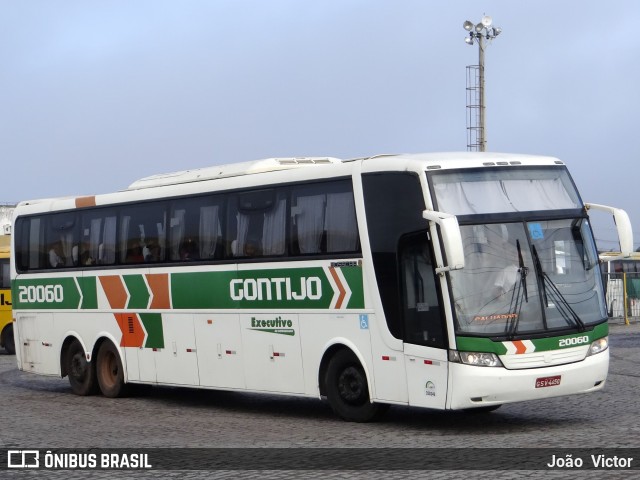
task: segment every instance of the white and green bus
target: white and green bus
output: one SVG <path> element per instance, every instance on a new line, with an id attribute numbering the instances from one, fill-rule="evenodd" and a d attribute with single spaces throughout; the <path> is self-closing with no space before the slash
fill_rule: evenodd
<path id="1" fill-rule="evenodd" d="M 118 193 L 21 202 L 15 210 L 11 268 L 17 365 L 23 371 L 68 378 L 74 394 L 102 393 L 106 397 L 122 396 L 130 384 L 168 385 L 326 398 L 337 415 L 349 421 L 368 421 L 380 415 L 388 405 L 408 405 L 438 409 L 490 411 L 505 403 L 602 390 L 609 364 L 607 315 L 597 253 L 587 211 L 564 164 L 555 158 L 487 153 L 390 155 L 342 161 L 334 158 L 286 158 L 184 171 L 144 178 Z M 623 253 L 633 244 L 630 224 L 624 211 L 593 205 L 615 214 Z"/>

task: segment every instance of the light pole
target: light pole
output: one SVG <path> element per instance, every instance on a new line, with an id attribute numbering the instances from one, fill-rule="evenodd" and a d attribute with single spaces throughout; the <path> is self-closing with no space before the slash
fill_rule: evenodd
<path id="1" fill-rule="evenodd" d="M 482 151 L 486 150 L 485 98 L 484 52 L 486 43 L 497 37 L 502 32 L 501 28 L 492 26 L 492 17 L 484 15 L 480 23 L 474 24 L 468 20 L 464 22 L 463 26 L 465 30 L 469 32 L 469 36 L 465 38 L 465 42 L 469 45 L 473 45 L 477 42 L 479 49 L 479 56 L 478 75 L 474 77 L 475 85 L 469 85 L 471 76 L 469 74 L 467 88 L 468 92 L 474 91 L 480 93 L 476 101 L 469 101 L 467 107 L 471 109 L 478 109 L 477 115 L 474 116 L 471 110 L 468 118 L 470 125 L 468 126 L 469 136 L 468 148 L 471 149 L 475 147 Z M 475 141 L 471 141 L 472 131 L 477 134 Z"/>

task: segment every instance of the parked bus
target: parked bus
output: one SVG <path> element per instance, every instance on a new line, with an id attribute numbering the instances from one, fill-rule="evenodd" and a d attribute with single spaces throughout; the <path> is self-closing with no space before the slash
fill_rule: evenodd
<path id="1" fill-rule="evenodd" d="M 13 332 L 12 315 L 11 287 L 10 280 L 10 235 L 0 234 L 0 347 L 5 349 L 8 354 L 15 354 L 15 348 Z"/>
<path id="2" fill-rule="evenodd" d="M 455 410 L 492 410 L 504 403 L 596 391 L 605 385 L 609 363 L 607 315 L 597 254 L 587 208 L 605 209 L 615 216 L 623 252 L 633 245 L 629 220 L 624 211 L 583 203 L 564 164 L 555 158 L 487 153 L 383 155 L 344 161 L 332 158 L 273 159 L 151 176 L 132 183 L 125 191 L 102 195 L 22 202 L 15 208 L 12 271 L 18 368 L 23 371 L 69 378 L 73 393 L 121 397 L 130 384 L 172 385 L 326 398 L 337 415 L 348 421 L 367 421 L 378 417 L 391 404 Z"/>

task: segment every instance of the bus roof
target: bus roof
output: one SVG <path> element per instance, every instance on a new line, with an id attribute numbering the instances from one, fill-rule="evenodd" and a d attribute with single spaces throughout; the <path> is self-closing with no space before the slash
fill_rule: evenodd
<path id="1" fill-rule="evenodd" d="M 254 161 L 208 167 L 154 175 L 142 178 L 130 184 L 127 190 L 136 190 L 140 189 L 210 180 L 306 167 L 354 162 L 364 162 L 374 164 L 379 168 L 390 167 L 391 163 L 422 163 L 426 169 L 443 169 L 496 166 L 507 165 L 545 165 L 564 164 L 559 159 L 551 157 L 516 154 L 485 152 L 448 152 L 444 153 L 398 154 L 386 154 L 342 160 L 334 157 L 307 157 L 271 158 Z"/>
<path id="2" fill-rule="evenodd" d="M 132 183 L 127 190 L 131 190 L 202 181 L 276 171 L 307 166 L 325 165 L 337 163 L 341 163 L 340 159 L 329 157 L 293 157 L 291 158 L 272 158 L 254 161 L 208 167 L 154 175 L 142 178 Z"/>
<path id="3" fill-rule="evenodd" d="M 186 193 L 201 193 L 212 189 L 205 183 L 209 181 L 224 181 L 224 188 L 253 187 L 261 185 L 262 181 L 257 178 L 245 181 L 240 178 L 285 171 L 298 170 L 290 179 L 329 178 L 335 175 L 342 176 L 352 173 L 351 165 L 360 164 L 362 173 L 388 171 L 432 171 L 469 168 L 490 168 L 498 166 L 557 166 L 565 164 L 554 157 L 488 152 L 447 152 L 445 153 L 387 154 L 343 160 L 332 157 L 307 157 L 273 158 L 240 163 L 207 167 L 153 175 L 137 180 L 121 191 L 95 195 L 72 195 L 63 197 L 25 200 L 19 203 L 18 212 L 22 214 L 46 211 L 64 210 L 93 205 L 105 205 L 127 201 L 136 201 L 168 195 L 180 195 Z M 285 180 L 270 176 L 268 184 Z"/>

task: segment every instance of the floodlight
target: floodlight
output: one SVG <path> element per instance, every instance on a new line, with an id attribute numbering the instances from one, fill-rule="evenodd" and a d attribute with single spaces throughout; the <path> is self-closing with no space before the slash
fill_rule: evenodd
<path id="1" fill-rule="evenodd" d="M 484 15 L 481 21 L 481 22 L 484 27 L 487 27 L 491 26 L 492 22 L 492 18 L 490 16 Z"/>
<path id="2" fill-rule="evenodd" d="M 475 24 L 475 30 L 478 34 L 479 33 L 483 30 L 484 26 L 480 23 L 479 22 L 476 26 Z"/>
<path id="3" fill-rule="evenodd" d="M 474 41 L 472 37 L 467 37 L 466 36 L 465 41 L 468 45 L 473 45 L 474 43 Z"/>
<path id="4" fill-rule="evenodd" d="M 497 36 L 502 32 L 501 28 L 499 27 L 494 27 L 494 35 Z"/>
<path id="5" fill-rule="evenodd" d="M 473 29 L 474 25 L 471 21 L 467 20 L 466 20 L 463 25 L 463 26 L 465 30 L 470 31 Z"/>

